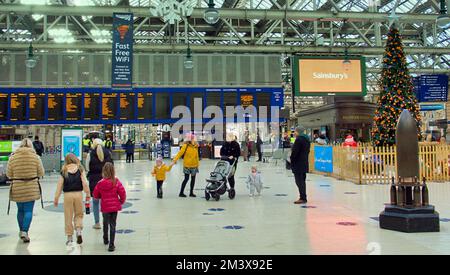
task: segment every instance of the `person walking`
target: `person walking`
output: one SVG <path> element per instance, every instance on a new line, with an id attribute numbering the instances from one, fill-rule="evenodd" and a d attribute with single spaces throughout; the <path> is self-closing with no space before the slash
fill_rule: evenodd
<path id="1" fill-rule="evenodd" d="M 307 203 L 306 184 L 306 175 L 309 171 L 309 162 L 310 142 L 308 136 L 304 134 L 305 128 L 298 126 L 295 130 L 294 134 L 295 138 L 295 141 L 292 148 L 291 157 L 290 155 L 291 168 L 294 175 L 296 184 L 299 190 L 300 198 L 293 203 L 298 204 L 303 204 Z"/>
<path id="2" fill-rule="evenodd" d="M 234 135 L 233 133 L 228 133 L 226 137 L 226 141 L 222 147 L 220 151 L 220 154 L 222 158 L 226 158 L 230 164 L 234 164 L 234 171 L 228 180 L 230 185 L 230 188 L 233 189 L 235 188 L 235 181 L 234 174 L 237 168 L 238 160 L 241 153 L 240 147 L 238 142 L 235 140 Z"/>
<path id="3" fill-rule="evenodd" d="M 156 164 L 153 169 L 151 174 L 156 178 L 157 184 L 157 198 L 162 199 L 163 197 L 163 192 L 162 188 L 164 181 L 166 178 L 166 173 L 170 171 L 173 165 L 173 162 L 170 166 L 165 165 L 162 158 L 157 158 L 156 160 Z"/>
<path id="4" fill-rule="evenodd" d="M 102 147 L 102 139 L 95 139 L 93 142 L 92 149 L 88 155 L 86 161 L 86 168 L 88 172 L 89 187 L 92 194 L 97 184 L 102 178 L 102 172 L 103 166 L 107 163 L 113 163 L 112 157 L 110 151 Z M 100 223 L 99 200 L 93 198 L 93 212 L 95 224 L 93 228 L 96 229 L 101 229 Z"/>
<path id="5" fill-rule="evenodd" d="M 42 142 L 40 141 L 38 136 L 35 136 L 35 139 L 33 143 L 33 146 L 36 152 L 36 154 L 40 156 L 41 158 L 44 152 L 44 146 Z"/>
<path id="6" fill-rule="evenodd" d="M 245 139 L 241 142 L 242 154 L 244 160 L 243 160 L 244 162 L 248 161 L 248 143 L 247 138 L 243 138 Z"/>
<path id="7" fill-rule="evenodd" d="M 126 201 L 126 193 L 125 189 L 118 178 L 116 177 L 113 163 L 106 163 L 102 170 L 102 175 L 103 179 L 99 181 L 94 190 L 93 195 L 97 200 L 101 200 L 101 210 L 103 217 L 103 240 L 105 245 L 109 245 L 108 251 L 112 253 L 115 249 L 115 239 L 116 227 L 118 212 L 122 210 L 122 206 Z"/>
<path id="8" fill-rule="evenodd" d="M 17 215 L 17 219 L 20 231 L 19 236 L 24 243 L 29 243 L 30 239 L 28 234 L 31 224 L 33 216 L 33 212 L 35 201 L 41 199 L 42 194 L 39 182 L 39 178 L 43 177 L 45 172 L 40 158 L 36 153 L 33 147 L 33 142 L 27 138 L 21 141 L 20 147 L 11 155 L 8 162 L 6 175 L 11 180 L 10 193 L 10 201 L 16 202 L 18 210 Z"/>
<path id="9" fill-rule="evenodd" d="M 58 207 L 60 197 L 62 192 L 64 192 L 64 206 L 65 228 L 67 239 L 66 245 L 70 246 L 73 242 L 73 233 L 75 228 L 77 239 L 77 244 L 82 244 L 83 240 L 82 241 L 83 218 L 84 214 L 83 203 L 83 190 L 86 195 L 86 202 L 89 202 L 91 197 L 85 171 L 78 158 L 74 154 L 70 153 L 66 155 L 64 164 L 61 171 L 60 177 L 58 181 L 54 201 L 54 206 Z"/>
<path id="10" fill-rule="evenodd" d="M 174 165 L 181 158 L 183 158 L 183 167 L 184 179 L 182 183 L 180 192 L 178 197 L 187 197 L 184 193 L 185 187 L 191 175 L 190 190 L 190 197 L 196 197 L 194 190 L 196 175 L 199 171 L 198 169 L 199 165 L 199 158 L 198 145 L 195 140 L 195 136 L 191 134 L 187 134 L 185 138 L 184 143 L 178 153 L 173 160 Z"/>
<path id="11" fill-rule="evenodd" d="M 135 146 L 134 142 L 130 139 L 129 138 L 125 145 L 126 155 L 126 163 L 129 163 L 133 162 L 134 164 L 134 154 Z"/>
<path id="12" fill-rule="evenodd" d="M 257 137 L 256 144 L 256 148 L 258 156 L 258 158 L 257 162 L 261 162 L 262 160 L 262 145 L 263 143 L 261 138 L 258 132 Z"/>

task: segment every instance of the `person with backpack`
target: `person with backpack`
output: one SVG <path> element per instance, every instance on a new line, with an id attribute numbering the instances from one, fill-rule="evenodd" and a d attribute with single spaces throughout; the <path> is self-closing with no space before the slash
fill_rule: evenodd
<path id="1" fill-rule="evenodd" d="M 20 231 L 19 236 L 24 243 L 29 243 L 30 239 L 28 234 L 31 224 L 33 216 L 34 205 L 36 201 L 42 198 L 42 194 L 41 187 L 39 183 L 39 178 L 43 177 L 45 172 L 41 159 L 36 153 L 33 147 L 33 142 L 27 138 L 21 141 L 20 147 L 11 155 L 7 164 L 7 170 L 6 174 L 11 182 L 10 191 L 10 201 L 16 202 L 18 211 L 17 214 L 17 219 Z"/>
<path id="2" fill-rule="evenodd" d="M 183 167 L 184 179 L 182 183 L 180 192 L 178 197 L 187 197 L 184 193 L 185 188 L 190 175 L 191 176 L 190 189 L 190 197 L 196 197 L 194 190 L 196 175 L 199 171 L 198 169 L 199 165 L 199 154 L 198 145 L 195 140 L 195 136 L 191 134 L 187 134 L 182 147 L 178 153 L 173 160 L 174 165 L 181 158 L 183 158 Z"/>
<path id="3" fill-rule="evenodd" d="M 86 159 L 86 168 L 88 172 L 88 177 L 90 190 L 92 194 L 97 184 L 102 178 L 102 172 L 103 166 L 107 163 L 113 163 L 113 160 L 110 151 L 106 149 L 102 146 L 102 139 L 94 139 L 92 149 L 88 155 Z M 99 209 L 100 201 L 96 199 L 93 199 L 93 211 L 95 224 L 93 228 L 96 229 L 101 229 L 100 222 L 100 214 Z"/>
<path id="4" fill-rule="evenodd" d="M 41 158 L 44 152 L 44 146 L 42 142 L 40 141 L 38 136 L 35 136 L 35 139 L 33 143 L 33 146 L 36 152 L 36 154 L 40 156 Z"/>
<path id="5" fill-rule="evenodd" d="M 58 181 L 54 201 L 54 206 L 58 207 L 60 197 L 62 192 L 64 192 L 64 206 L 65 228 L 67 239 L 66 245 L 69 246 L 73 244 L 73 233 L 75 228 L 77 239 L 77 244 L 82 244 L 83 240 L 82 241 L 83 218 L 84 214 L 83 203 L 83 190 L 86 195 L 86 202 L 90 202 L 90 192 L 84 169 L 79 160 L 74 154 L 70 153 L 66 155 L 64 164 L 61 170 L 60 177 Z"/>

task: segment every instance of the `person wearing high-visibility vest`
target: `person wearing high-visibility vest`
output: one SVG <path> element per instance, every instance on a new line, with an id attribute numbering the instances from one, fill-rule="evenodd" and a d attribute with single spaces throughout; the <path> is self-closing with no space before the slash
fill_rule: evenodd
<path id="1" fill-rule="evenodd" d="M 106 141 L 105 142 L 105 148 L 111 151 L 112 149 L 113 144 L 110 138 L 108 137 Z"/>

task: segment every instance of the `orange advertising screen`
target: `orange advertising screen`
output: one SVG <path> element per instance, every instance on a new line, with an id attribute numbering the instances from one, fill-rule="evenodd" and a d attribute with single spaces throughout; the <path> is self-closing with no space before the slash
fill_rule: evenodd
<path id="1" fill-rule="evenodd" d="M 347 60 L 350 62 L 344 62 L 344 58 L 310 57 L 296 57 L 294 61 L 293 72 L 294 86 L 295 94 L 300 96 L 327 95 L 359 95 L 363 96 L 366 94 L 365 79 L 365 63 L 364 58 L 360 57 L 356 58 L 352 57 Z"/>

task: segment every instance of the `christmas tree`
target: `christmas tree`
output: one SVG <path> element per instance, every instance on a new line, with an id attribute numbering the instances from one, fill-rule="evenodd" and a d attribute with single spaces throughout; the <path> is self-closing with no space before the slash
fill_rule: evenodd
<path id="1" fill-rule="evenodd" d="M 396 124 L 400 115 L 404 109 L 408 109 L 417 122 L 419 141 L 421 137 L 419 106 L 415 95 L 412 81 L 406 64 L 406 60 L 400 35 L 398 29 L 391 27 L 389 33 L 383 60 L 383 66 L 379 83 L 380 91 L 380 97 L 378 101 L 378 107 L 375 112 L 374 123 L 372 130 L 372 141 L 375 146 L 393 145 L 395 142 Z"/>

